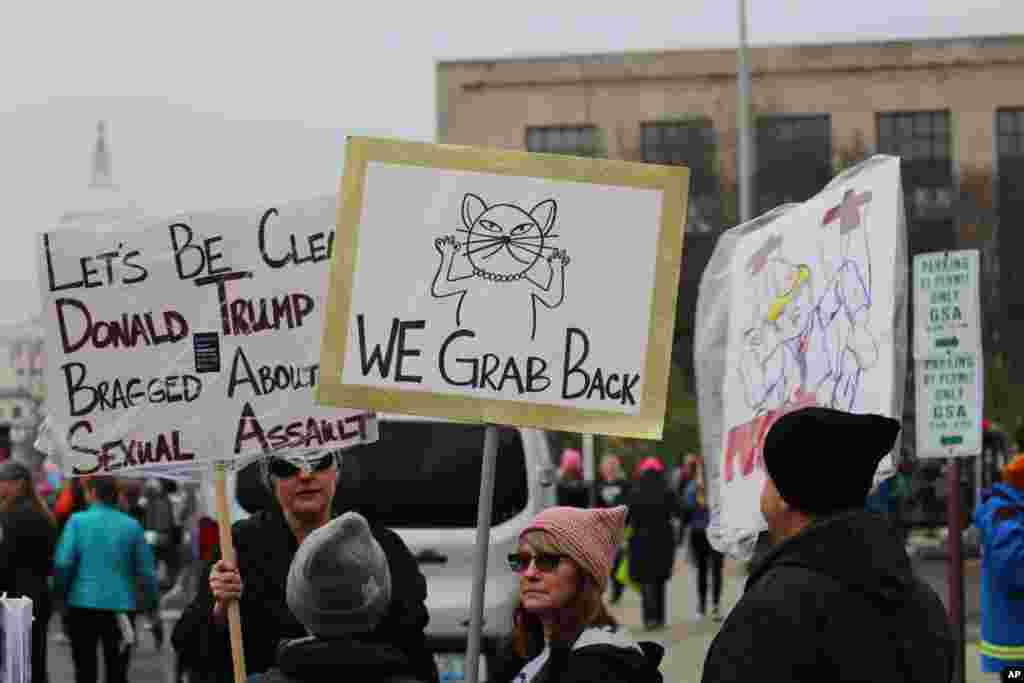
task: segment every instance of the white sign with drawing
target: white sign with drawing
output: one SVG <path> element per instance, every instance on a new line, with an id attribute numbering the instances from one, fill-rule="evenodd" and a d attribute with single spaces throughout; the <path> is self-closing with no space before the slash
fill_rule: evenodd
<path id="1" fill-rule="evenodd" d="M 893 415 L 894 393 L 902 386 L 895 377 L 894 323 L 896 311 L 897 248 L 901 239 L 899 161 L 890 157 L 832 185 L 808 201 L 786 211 L 760 230 L 749 230 L 739 237 L 728 266 L 730 292 L 727 346 L 722 381 L 723 413 L 718 468 L 721 498 L 719 525 L 735 529 L 763 529 L 759 503 L 764 477 L 761 447 L 767 431 L 780 416 L 804 406 L 823 406 L 851 412 Z M 842 476 L 843 463 L 830 461 L 829 445 L 823 442 L 807 453 L 794 453 L 791 457 L 806 458 L 808 468 L 825 468 Z"/>
<path id="2" fill-rule="evenodd" d="M 510 400 L 528 400 L 568 406 L 581 404 L 624 413 L 638 412 L 654 273 L 650 265 L 656 257 L 657 232 L 640 226 L 657 226 L 661 202 L 660 192 L 463 172 L 437 170 L 371 163 L 367 176 L 365 205 L 360 235 L 360 256 L 368 266 L 357 271 L 352 292 L 354 322 L 342 377 L 344 382 L 380 387 L 400 385 L 408 389 Z M 456 201 L 423 214 L 422 208 L 431 206 L 439 185 L 474 189 L 459 194 Z"/>
<path id="3" fill-rule="evenodd" d="M 339 309 L 329 316 L 320 399 L 339 405 L 401 406 L 403 411 L 508 424 L 552 426 L 557 417 L 542 418 L 536 407 L 597 411 L 622 418 L 643 417 L 657 428 L 639 430 L 656 437 L 664 416 L 661 378 L 649 388 L 652 357 L 667 362 L 680 253 L 687 170 L 610 161 L 544 157 L 515 152 L 421 145 L 396 141 L 353 140 L 346 163 L 345 209 L 352 211 L 352 221 L 338 219 L 352 241 L 351 260 L 335 265 L 332 296 Z"/>

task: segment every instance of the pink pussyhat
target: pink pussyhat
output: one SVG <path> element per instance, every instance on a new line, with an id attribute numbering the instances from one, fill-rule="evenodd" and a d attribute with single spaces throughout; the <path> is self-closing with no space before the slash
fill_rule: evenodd
<path id="1" fill-rule="evenodd" d="M 622 542 L 628 509 L 626 505 L 610 508 L 587 509 L 564 506 L 545 508 L 520 535 L 520 542 L 528 532 L 539 530 L 551 535 L 555 542 L 582 568 L 594 578 L 603 593 L 607 585 L 615 554 Z"/>
<path id="2" fill-rule="evenodd" d="M 664 472 L 664 465 L 658 458 L 651 456 L 641 461 L 637 468 L 637 473 L 643 473 L 650 470 L 654 470 L 660 472 Z"/>
<path id="3" fill-rule="evenodd" d="M 561 458 L 559 470 L 563 473 L 569 471 L 582 472 L 582 460 L 580 451 L 570 448 L 563 451 Z"/>

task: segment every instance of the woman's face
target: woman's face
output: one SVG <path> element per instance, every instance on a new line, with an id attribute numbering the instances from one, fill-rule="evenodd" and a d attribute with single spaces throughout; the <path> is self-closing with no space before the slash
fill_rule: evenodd
<path id="1" fill-rule="evenodd" d="M 309 470 L 294 467 L 288 472 L 282 472 L 273 476 L 275 493 L 283 511 L 299 519 L 319 517 L 329 511 L 335 494 L 337 482 L 337 468 L 332 455 L 326 455 L 327 460 L 311 460 Z"/>
<path id="2" fill-rule="evenodd" d="M 578 592 L 581 582 L 580 568 L 567 556 L 562 556 L 554 567 L 539 567 L 538 564 L 544 564 L 544 556 L 557 554 L 535 549 L 523 541 L 520 545 L 518 552 L 531 560 L 520 573 L 520 597 L 523 608 L 533 614 L 540 616 L 568 606 Z M 541 561 L 536 560 L 536 556 L 541 556 Z"/>

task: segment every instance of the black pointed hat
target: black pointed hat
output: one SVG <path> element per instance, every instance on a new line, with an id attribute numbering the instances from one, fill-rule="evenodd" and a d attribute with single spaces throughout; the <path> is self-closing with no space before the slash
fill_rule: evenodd
<path id="1" fill-rule="evenodd" d="M 767 433 L 763 446 L 763 457 L 766 469 L 781 497 L 793 507 L 810 514 L 825 515 L 847 509 L 863 507 L 872 485 L 874 474 L 881 459 L 892 450 L 901 427 L 897 420 L 874 414 L 855 414 L 822 407 L 809 407 L 788 413 L 775 422 Z M 824 472 L 833 472 L 836 476 L 824 476 Z"/>

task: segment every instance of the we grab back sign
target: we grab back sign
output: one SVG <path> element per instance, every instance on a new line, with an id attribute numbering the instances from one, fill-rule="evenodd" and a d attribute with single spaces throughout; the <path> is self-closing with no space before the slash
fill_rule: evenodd
<path id="1" fill-rule="evenodd" d="M 349 141 L 323 347 L 319 399 L 330 404 L 455 418 L 658 438 L 661 432 L 682 247 L 688 170 L 617 162 L 356 138 Z"/>

